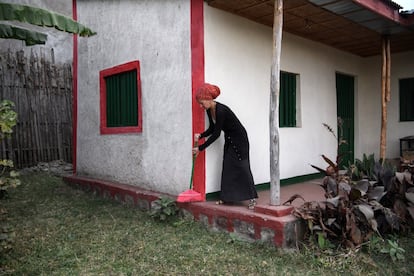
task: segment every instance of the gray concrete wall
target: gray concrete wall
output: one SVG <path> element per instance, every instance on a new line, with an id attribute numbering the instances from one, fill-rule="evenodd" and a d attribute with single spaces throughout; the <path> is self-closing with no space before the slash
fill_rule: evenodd
<path id="1" fill-rule="evenodd" d="M 99 34 L 89 38 L 79 38 L 78 107 L 77 146 L 77 174 L 126 183 L 158 191 L 177 194 L 188 188 L 191 172 L 192 113 L 191 108 L 191 62 L 190 39 L 190 1 L 184 0 L 171 1 L 151 0 L 123 0 L 91 1 L 78 1 L 78 20 Z M 129 62 L 139 59 L 141 68 L 143 131 L 137 134 L 100 135 L 100 115 L 99 74 L 101 70 Z"/>
<path id="2" fill-rule="evenodd" d="M 55 56 L 55 63 L 72 63 L 73 55 L 73 35 L 56 30 L 53 28 L 39 27 L 28 24 L 22 24 L 18 22 L 8 22 L 13 25 L 20 26 L 24 26 L 33 30 L 36 30 L 41 32 L 47 34 L 47 41 L 45 45 L 36 45 L 27 47 L 23 41 L 11 39 L 0 39 L 0 49 L 11 49 L 13 53 L 20 49 L 25 49 L 26 53 L 32 52 L 37 54 L 43 50 L 48 50 L 53 49 Z M 6 0 L 1 2 L 26 5 L 49 10 L 72 18 L 72 1 L 64 0 Z M 27 51 L 28 48 L 32 51 Z"/>

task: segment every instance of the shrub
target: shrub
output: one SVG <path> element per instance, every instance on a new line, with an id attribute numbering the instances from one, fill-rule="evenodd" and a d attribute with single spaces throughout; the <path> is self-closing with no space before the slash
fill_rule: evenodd
<path id="1" fill-rule="evenodd" d="M 9 137 L 13 133 L 13 128 L 16 124 L 17 118 L 17 113 L 13 111 L 14 103 L 8 100 L 4 100 L 0 102 L 0 142 Z M 9 188 L 14 188 L 18 185 L 20 185 L 20 181 L 18 178 L 18 173 L 13 170 L 14 165 L 12 160 L 0 160 L 0 200 L 4 199 L 8 195 L 7 192 Z M 7 210 L 0 204 L 0 254 L 11 250 L 14 236 L 15 234 L 8 224 Z"/>
<path id="2" fill-rule="evenodd" d="M 150 213 L 149 211 L 150 216 L 156 219 L 161 221 L 165 221 L 170 218 L 176 215 L 178 211 L 178 208 L 174 199 L 166 197 L 162 197 L 152 202 Z"/>
<path id="3" fill-rule="evenodd" d="M 356 248 L 369 241 L 373 235 L 383 236 L 390 234 L 408 232 L 414 225 L 414 194 L 413 175 L 409 172 L 396 172 L 388 165 L 382 162 L 375 162 L 374 155 L 364 156 L 363 160 L 351 165 L 349 170 L 339 171 L 339 163 L 340 157 L 336 157 L 336 163 L 322 154 L 323 159 L 329 164 L 326 170 L 312 165 L 310 166 L 325 174 L 322 185 L 325 191 L 325 202 L 306 202 L 294 211 L 294 215 L 307 221 L 310 235 L 322 245 L 326 244 L 325 239 L 341 244 L 345 247 Z M 389 252 L 392 257 L 399 258 L 395 252 L 402 253 L 395 248 L 395 244 L 391 244 Z M 344 142 L 340 138 L 338 143 Z M 328 127 L 331 133 L 332 128 Z"/>

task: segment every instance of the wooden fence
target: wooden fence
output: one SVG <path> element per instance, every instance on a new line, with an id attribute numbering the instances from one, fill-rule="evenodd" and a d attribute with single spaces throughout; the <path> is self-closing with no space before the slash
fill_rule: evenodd
<path id="1" fill-rule="evenodd" d="M 13 161 L 16 168 L 30 167 L 40 162 L 47 162 L 55 160 L 63 160 L 68 163 L 72 163 L 72 71 L 71 64 L 55 64 L 53 49 L 46 50 L 42 48 L 38 50 L 27 48 L 26 52 L 22 50 L 16 51 L 9 50 L 2 52 L 0 49 L 0 100 L 7 99 L 15 103 L 15 110 L 18 114 L 18 123 L 14 128 L 12 138 L 0 141 L 0 159 L 9 159 Z"/>

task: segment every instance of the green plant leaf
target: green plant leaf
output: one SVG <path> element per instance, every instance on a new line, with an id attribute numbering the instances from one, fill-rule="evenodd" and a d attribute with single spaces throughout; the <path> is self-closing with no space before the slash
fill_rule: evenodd
<path id="1" fill-rule="evenodd" d="M 326 240 L 322 232 L 318 232 L 317 235 L 318 233 L 318 244 L 319 248 L 324 249 L 326 244 Z"/>
<path id="2" fill-rule="evenodd" d="M 13 21 L 17 21 L 34 25 L 45 27 L 53 27 L 58 30 L 70 33 L 75 33 L 81 36 L 91 36 L 97 34 L 90 29 L 66 16 L 53 12 L 43 9 L 24 5 L 5 3 L 0 3 L 0 20 Z"/>
<path id="3" fill-rule="evenodd" d="M 22 27 L 17 27 L 5 24 L 0 24 L 0 38 L 11 39 L 15 39 L 25 41 L 26 46 L 30 46 L 38 44 L 45 44 L 47 40 L 47 35 L 42 33 L 26 29 Z"/>

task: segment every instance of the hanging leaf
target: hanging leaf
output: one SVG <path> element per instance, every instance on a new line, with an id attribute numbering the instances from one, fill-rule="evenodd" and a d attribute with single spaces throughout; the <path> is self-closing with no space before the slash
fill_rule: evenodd
<path id="1" fill-rule="evenodd" d="M 326 199 L 325 203 L 327 203 L 332 204 L 335 208 L 338 207 L 339 202 L 340 198 L 340 196 L 335 196 L 337 197 L 331 198 Z"/>
<path id="2" fill-rule="evenodd" d="M 362 194 L 360 190 L 354 188 L 353 187 L 349 193 L 349 198 L 351 201 L 355 201 L 361 198 L 362 196 Z"/>
<path id="3" fill-rule="evenodd" d="M 368 180 L 361 180 L 359 181 L 358 181 L 354 187 L 355 188 L 359 190 L 364 194 L 367 193 L 368 190 L 370 186 L 370 184 Z"/>
<path id="4" fill-rule="evenodd" d="M 370 221 L 370 225 L 373 230 L 379 235 L 381 236 L 381 235 L 378 230 L 378 221 L 377 223 L 376 219 L 371 219 Z"/>
<path id="5" fill-rule="evenodd" d="M 314 165 L 311 164 L 311 168 L 312 167 L 317 170 L 321 173 L 326 174 L 326 170 L 318 167 Z"/>
<path id="6" fill-rule="evenodd" d="M 411 173 L 407 171 L 404 172 L 404 176 L 405 182 L 406 180 L 408 184 L 413 185 L 413 178 L 412 173 Z"/>
<path id="7" fill-rule="evenodd" d="M 399 230 L 400 226 L 400 224 L 398 216 L 388 208 L 384 207 L 382 210 L 385 216 L 386 220 L 393 230 L 394 229 Z"/>
<path id="8" fill-rule="evenodd" d="M 339 189 L 339 190 L 344 192 L 345 194 L 349 194 L 349 192 L 350 192 L 352 188 L 351 189 L 351 185 L 349 185 L 347 181 L 343 180 L 342 180 L 338 183 Z"/>
<path id="9" fill-rule="evenodd" d="M 369 200 L 375 200 L 379 202 L 381 199 L 386 193 L 384 190 L 384 186 L 377 186 L 373 188 L 372 188 L 367 194 Z"/>
<path id="10" fill-rule="evenodd" d="M 45 27 L 53 27 L 61 31 L 78 34 L 81 36 L 91 36 L 97 34 L 90 29 L 66 16 L 43 9 L 24 5 L 5 3 L 0 3 L 0 20 L 11 21 L 17 21 L 34 25 Z"/>
<path id="11" fill-rule="evenodd" d="M 336 218 L 329 218 L 326 222 L 325 224 L 328 226 L 330 226 L 334 223 L 336 222 Z"/>
<path id="12" fill-rule="evenodd" d="M 414 218 L 414 207 L 410 206 L 411 207 L 407 207 L 407 210 L 413 220 Z"/>
<path id="13" fill-rule="evenodd" d="M 330 166 L 331 167 L 335 169 L 337 168 L 337 165 L 327 157 L 326 156 L 322 154 L 322 158 L 326 161 L 324 162 L 327 162 Z"/>
<path id="14" fill-rule="evenodd" d="M 399 183 L 403 183 L 405 177 L 404 173 L 398 172 L 397 171 L 395 175 L 396 177 L 399 182 Z"/>
<path id="15" fill-rule="evenodd" d="M 91 36 L 97 34 L 90 29 L 66 16 L 46 10 L 34 7 L 23 5 L 7 3 L 0 3 L 0 20 L 7 21 L 15 21 L 43 27 L 53 27 L 58 30 L 69 33 L 78 34 L 81 36 Z M 11 39 L 16 39 L 25 41 L 27 47 L 28 46 L 39 44 L 45 44 L 47 39 L 47 35 L 43 33 L 31 30 L 25 27 L 18 27 L 2 23 L 0 26 L 0 38 Z"/>
<path id="16" fill-rule="evenodd" d="M 332 196 L 336 196 L 338 188 L 337 183 L 335 179 L 331 177 L 326 177 L 324 180 L 324 185 L 325 191 L 328 195 Z"/>
<path id="17" fill-rule="evenodd" d="M 414 204 L 414 193 L 410 193 L 406 192 L 405 195 L 406 199 L 411 203 Z"/>
<path id="18" fill-rule="evenodd" d="M 361 212 L 364 216 L 367 222 L 368 222 L 374 218 L 374 212 L 372 208 L 370 206 L 362 204 L 358 204 L 360 205 L 356 205 L 355 208 Z"/>
<path id="19" fill-rule="evenodd" d="M 26 29 L 21 27 L 17 27 L 5 24 L 0 24 L 0 38 L 12 39 L 16 39 L 25 41 L 26 46 L 30 46 L 38 44 L 45 44 L 45 43 L 47 39 L 47 35 L 42 33 Z"/>

